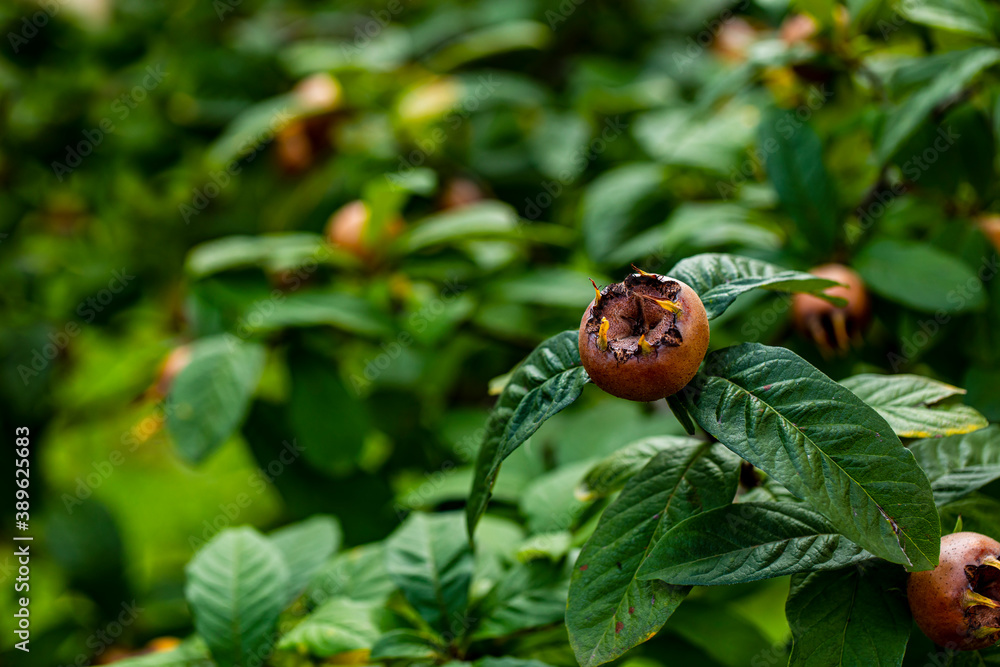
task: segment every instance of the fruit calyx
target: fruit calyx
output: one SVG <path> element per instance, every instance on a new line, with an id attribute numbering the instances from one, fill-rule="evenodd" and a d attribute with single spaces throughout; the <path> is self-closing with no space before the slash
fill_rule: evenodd
<path id="1" fill-rule="evenodd" d="M 600 290 L 594 285 L 597 295 L 585 328 L 588 334 L 596 336 L 598 348 L 612 353 L 618 363 L 625 363 L 628 359 L 658 354 L 662 348 L 680 346 L 683 342 L 683 337 L 677 325 L 677 318 L 683 311 L 678 299 L 682 287 L 680 283 L 666 277 L 638 270 L 625 278 L 624 282 L 611 284 Z"/>
<path id="2" fill-rule="evenodd" d="M 980 565 L 970 564 L 965 567 L 965 573 L 969 586 L 963 591 L 962 604 L 971 631 L 976 637 L 1000 639 L 1000 561 L 993 557 L 985 557 Z"/>

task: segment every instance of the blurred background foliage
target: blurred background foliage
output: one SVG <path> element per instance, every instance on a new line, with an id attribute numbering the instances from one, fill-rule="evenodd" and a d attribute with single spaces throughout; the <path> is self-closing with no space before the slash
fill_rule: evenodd
<path id="1" fill-rule="evenodd" d="M 597 284 L 620 278 L 632 263 L 658 271 L 697 251 L 730 251 L 802 270 L 831 261 L 851 265 L 869 285 L 875 317 L 850 324 L 853 344 L 841 351 L 828 328 L 796 333 L 788 296 L 746 295 L 712 326 L 713 348 L 748 339 L 791 347 L 836 379 L 860 372 L 917 372 L 969 389 L 964 402 L 1000 421 L 1000 293 L 994 244 L 1000 244 L 995 161 L 1000 113 L 996 5 L 976 0 L 895 4 L 880 0 L 747 0 L 740 2 L 657 0 L 390 0 L 386 2 L 55 0 L 38 4 L 19 0 L 0 7 L 0 351 L 0 426 L 32 429 L 32 665 L 106 661 L 192 627 L 183 599 L 183 568 L 197 548 L 224 526 L 248 523 L 268 530 L 321 512 L 338 517 L 346 547 L 380 540 L 411 510 L 461 508 L 484 420 L 506 373 L 543 338 L 576 325 Z M 592 462 L 641 437 L 682 432 L 664 405 L 624 404 L 589 386 L 581 402 L 555 418 L 505 464 L 491 511 L 497 542 L 569 530 L 564 553 L 584 540 L 594 518 L 572 492 Z M 739 664 L 787 640 L 783 580 L 699 594 L 636 660 L 658 664 L 682 654 L 698 664 Z M 143 612 L 111 642 L 93 640 L 134 599 Z M 739 638 L 731 653 L 705 639 L 720 613 Z M 4 616 L 13 605 L 10 559 L 2 562 Z M 2 638 L 3 664 L 28 664 L 7 635 Z M 544 653 L 553 664 L 574 664 L 566 646 Z"/>

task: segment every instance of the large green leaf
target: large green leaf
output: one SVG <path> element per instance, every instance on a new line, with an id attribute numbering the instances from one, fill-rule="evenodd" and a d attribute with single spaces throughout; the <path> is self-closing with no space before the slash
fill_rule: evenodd
<path id="1" fill-rule="evenodd" d="M 461 514 L 457 512 L 431 515 L 414 511 L 386 541 L 386 568 L 390 577 L 406 598 L 425 621 L 442 632 L 457 636 L 464 631 L 465 616 L 474 563 L 472 550 L 463 527 Z"/>
<path id="2" fill-rule="evenodd" d="M 841 534 L 874 554 L 915 571 L 935 567 L 939 549 L 939 524 L 928 479 L 885 420 L 848 390 L 787 349 L 754 344 L 745 344 L 710 353 L 704 370 L 683 397 L 690 413 L 706 431 L 776 480 L 829 519 Z"/>
<path id="3" fill-rule="evenodd" d="M 838 227 L 837 206 L 831 182 L 823 161 L 823 146 L 818 136 L 809 124 L 795 117 L 795 111 L 773 110 L 761 120 L 759 143 L 766 155 L 765 168 L 783 206 L 796 223 L 796 230 L 811 248 L 830 248 L 834 243 Z"/>
<path id="4" fill-rule="evenodd" d="M 385 337 L 393 334 L 393 330 L 387 317 L 364 298 L 340 292 L 314 291 L 304 291 L 286 295 L 267 304 L 266 309 L 256 304 L 241 318 L 250 330 L 264 332 L 287 327 L 333 326 L 349 333 L 375 337 Z"/>
<path id="5" fill-rule="evenodd" d="M 700 441 L 682 436 L 656 436 L 643 439 L 623 447 L 591 467 L 576 489 L 576 496 L 583 501 L 606 497 L 620 490 L 631 477 L 642 469 L 656 454 L 676 446 L 691 445 Z"/>
<path id="6" fill-rule="evenodd" d="M 884 417 L 899 437 L 922 438 L 966 433 L 984 428 L 988 425 L 987 419 L 971 407 L 958 405 L 935 409 L 930 406 L 952 396 L 964 394 L 966 390 L 921 376 L 905 374 L 901 375 L 862 374 L 843 379 L 841 383 Z"/>
<path id="7" fill-rule="evenodd" d="M 1000 60 L 1000 50 L 986 47 L 977 47 L 966 50 L 962 55 L 943 62 L 946 66 L 926 85 L 913 94 L 903 103 L 888 114 L 883 125 L 884 129 L 876 147 L 876 158 L 883 163 L 889 160 L 906 139 L 910 137 L 940 102 L 961 92 L 966 85 L 979 73 Z"/>
<path id="8" fill-rule="evenodd" d="M 871 568 L 853 567 L 838 571 L 793 575 L 785 612 L 793 633 L 792 653 L 789 667 L 869 667 L 873 665 L 897 667 L 902 663 L 911 627 L 911 618 L 904 594 L 905 576 L 899 569 L 884 565 Z"/>
<path id="9" fill-rule="evenodd" d="M 264 364 L 265 350 L 261 345 L 243 342 L 233 336 L 221 335 L 195 341 L 190 346 L 191 354 L 190 361 L 174 379 L 166 404 L 167 425 L 181 455 L 189 462 L 198 463 L 205 459 L 234 432 L 244 418 Z"/>
<path id="10" fill-rule="evenodd" d="M 339 554 L 325 565 L 313 577 L 305 593 L 312 602 L 318 604 L 335 597 L 345 597 L 355 600 L 382 604 L 394 590 L 394 586 L 386 570 L 384 553 L 386 547 L 381 543 L 375 543 L 357 547 Z"/>
<path id="11" fill-rule="evenodd" d="M 580 206 L 582 213 L 581 227 L 588 256 L 597 261 L 602 261 L 624 241 L 626 231 L 634 222 L 634 218 L 646 201 L 662 187 L 664 175 L 662 166 L 646 163 L 623 165 L 596 178 L 587 188 Z"/>
<path id="12" fill-rule="evenodd" d="M 640 579 L 656 579 L 676 585 L 719 585 L 740 583 L 804 572 L 838 569 L 873 557 L 838 533 L 823 516 L 798 504 L 756 503 L 740 503 L 717 508 L 691 517 L 670 530 L 654 546 L 637 574 Z"/>
<path id="13" fill-rule="evenodd" d="M 571 582 L 566 614 L 571 644 L 578 661 L 584 667 L 602 664 L 616 658 L 629 649 L 651 638 L 663 625 L 687 594 L 688 588 L 637 579 L 636 574 L 652 547 L 673 525 L 703 510 L 724 505 L 732 501 L 738 476 L 739 459 L 720 445 L 685 440 L 656 455 L 625 487 L 615 502 L 606 509 L 592 535 L 581 551 Z"/>
<path id="14" fill-rule="evenodd" d="M 370 658 L 372 662 L 394 659 L 419 660 L 432 660 L 445 655 L 446 648 L 441 646 L 437 637 L 430 633 L 403 628 L 391 630 L 378 638 L 371 650 Z"/>
<path id="15" fill-rule="evenodd" d="M 268 537 L 281 553 L 285 561 L 289 574 L 288 602 L 298 596 L 323 565 L 338 550 L 342 537 L 342 533 L 339 522 L 334 517 L 317 515 L 306 520 L 279 529 L 271 533 Z"/>
<path id="16" fill-rule="evenodd" d="M 332 598 L 323 603 L 301 622 L 281 638 L 278 648 L 284 650 L 293 650 L 322 658 L 350 651 L 369 650 L 388 624 L 387 613 L 374 603 L 344 598 Z"/>
<path id="17" fill-rule="evenodd" d="M 193 615 L 195 629 L 208 645 L 215 660 L 221 667 L 241 667 L 254 661 L 263 661 L 273 648 L 273 631 L 280 613 L 288 601 L 289 573 L 280 551 L 251 527 L 224 530 L 198 552 L 186 568 L 187 580 L 185 595 Z"/>
<path id="18" fill-rule="evenodd" d="M 578 398 L 589 378 L 580 363 L 577 330 L 569 330 L 556 335 L 539 345 L 512 374 L 487 422 L 485 435 L 477 456 L 473 484 L 466 510 L 469 534 L 473 534 L 477 523 L 486 509 L 492 488 L 502 461 L 521 445 L 547 419 L 569 405 Z"/>
<path id="19" fill-rule="evenodd" d="M 985 39 L 992 39 L 991 20 L 985 5 L 979 0 L 922 0 L 918 2 L 899 2 L 898 6 L 900 14 L 910 21 L 939 29 L 966 34 Z"/>
<path id="20" fill-rule="evenodd" d="M 1000 426 L 994 425 L 989 428 L 966 434 L 920 440 L 910 445 L 910 450 L 931 481 L 935 499 L 938 505 L 943 505 L 970 493 L 1000 478 Z"/>
<path id="21" fill-rule="evenodd" d="M 856 258 L 855 267 L 873 292 L 915 310 L 931 313 L 956 313 L 979 309 L 987 303 L 986 293 L 974 270 L 958 259 L 930 245 L 914 242 L 880 240 L 866 247 Z M 932 337 L 940 325 L 930 319 L 925 333 Z"/>
<path id="22" fill-rule="evenodd" d="M 295 267 L 309 261 L 328 258 L 333 255 L 319 234 L 298 233 L 271 234 L 256 236 L 229 236 L 202 243 L 191 250 L 188 255 L 185 268 L 193 277 L 198 278 L 222 271 L 253 266 L 258 266 L 276 269 Z"/>
<path id="23" fill-rule="evenodd" d="M 977 532 L 995 538 L 1000 538 L 1000 500 L 980 493 L 974 493 L 942 506 L 939 509 L 944 530 L 949 533 L 960 517 L 963 523 L 963 530 Z"/>
<path id="24" fill-rule="evenodd" d="M 677 263 L 667 274 L 692 287 L 702 300 L 710 319 L 718 317 L 743 293 L 759 288 L 788 292 L 809 292 L 818 294 L 837 283 L 807 273 L 783 269 L 763 261 L 734 255 L 709 253 L 692 256 Z"/>

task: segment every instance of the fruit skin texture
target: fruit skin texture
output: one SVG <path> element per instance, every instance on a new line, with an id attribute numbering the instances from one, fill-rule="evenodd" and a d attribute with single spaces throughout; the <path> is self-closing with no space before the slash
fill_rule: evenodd
<path id="1" fill-rule="evenodd" d="M 700 299 L 693 289 L 682 282 L 660 275 L 645 273 L 634 273 L 621 282 L 607 286 L 587 308 L 582 318 L 579 333 L 579 346 L 582 363 L 595 384 L 611 395 L 635 401 L 655 401 L 674 394 L 686 386 L 695 375 L 708 349 L 709 329 L 707 314 Z M 608 319 L 607 349 L 602 350 L 599 342 L 602 317 Z M 676 314 L 656 303 L 653 299 L 668 300 L 681 308 Z M 640 337 L 648 346 L 646 353 L 640 347 Z"/>
<path id="2" fill-rule="evenodd" d="M 1000 637 L 1000 631 L 977 637 L 972 633 L 978 628 L 987 628 L 1000 626 L 1000 610 L 983 605 L 963 607 L 963 597 L 966 590 L 995 599 L 1000 591 L 1000 570 L 983 564 L 984 559 L 1000 557 L 1000 543 L 984 535 L 970 532 L 961 532 L 945 536 L 941 540 L 940 564 L 933 570 L 911 573 L 907 589 L 909 604 L 915 620 L 923 633 L 938 645 L 959 650 L 974 650 L 992 646 Z"/>
<path id="3" fill-rule="evenodd" d="M 817 296 L 801 293 L 795 295 L 792 306 L 793 318 L 797 328 L 805 335 L 816 341 L 825 352 L 833 348 L 848 349 L 851 336 L 858 337 L 870 318 L 871 308 L 869 296 L 863 281 L 855 271 L 841 264 L 826 264 L 809 270 L 813 275 L 841 283 L 846 286 L 837 286 L 826 289 L 824 294 L 845 299 L 847 305 L 839 307 Z"/>

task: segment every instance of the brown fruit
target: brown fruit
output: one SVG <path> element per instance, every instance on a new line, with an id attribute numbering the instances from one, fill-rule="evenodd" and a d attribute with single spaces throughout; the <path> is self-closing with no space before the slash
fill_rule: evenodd
<path id="1" fill-rule="evenodd" d="M 440 205 L 442 209 L 448 210 L 461 208 L 484 199 L 484 194 L 478 185 L 474 182 L 465 178 L 456 178 L 448 181 L 443 189 L 440 198 Z"/>
<path id="2" fill-rule="evenodd" d="M 161 366 L 158 377 L 150 392 L 154 397 L 165 398 L 168 394 L 173 382 L 179 373 L 190 363 L 191 357 L 191 351 L 189 345 L 180 345 L 172 350 L 165 359 Z"/>
<path id="3" fill-rule="evenodd" d="M 615 396 L 636 401 L 654 401 L 676 393 L 691 381 L 707 351 L 709 342 L 709 323 L 703 304 L 692 288 L 682 282 L 660 275 L 640 271 L 626 277 L 623 282 L 609 285 L 599 292 L 584 313 L 579 332 L 579 346 L 582 363 L 596 386 Z"/>
<path id="4" fill-rule="evenodd" d="M 941 541 L 940 563 L 934 570 L 911 573 L 907 589 L 909 604 L 917 625 L 926 636 L 940 646 L 960 650 L 974 650 L 992 646 L 1000 637 L 1000 542 L 978 533 L 962 532 L 944 536 Z"/>
<path id="5" fill-rule="evenodd" d="M 367 204 L 360 200 L 355 200 L 339 208 L 330 218 L 326 226 L 325 235 L 328 242 L 347 251 L 364 260 L 371 260 L 377 253 L 378 247 L 398 236 L 403 228 L 403 220 L 397 217 L 386 224 L 382 231 L 381 238 L 375 241 L 369 240 L 367 230 L 371 215 Z"/>
<path id="6" fill-rule="evenodd" d="M 980 227 L 983 232 L 998 251 L 1000 251 L 1000 216 L 996 215 L 987 215 L 979 218 L 978 222 Z"/>
<path id="7" fill-rule="evenodd" d="M 837 306 L 817 296 L 802 293 L 794 295 L 792 308 L 795 325 L 804 335 L 813 339 L 826 354 L 835 348 L 846 352 L 852 339 L 858 339 L 869 320 L 871 310 L 869 297 L 863 281 L 854 270 L 839 264 L 827 264 L 813 268 L 809 273 L 844 284 L 824 290 L 827 295 L 845 299 L 847 305 Z"/>

